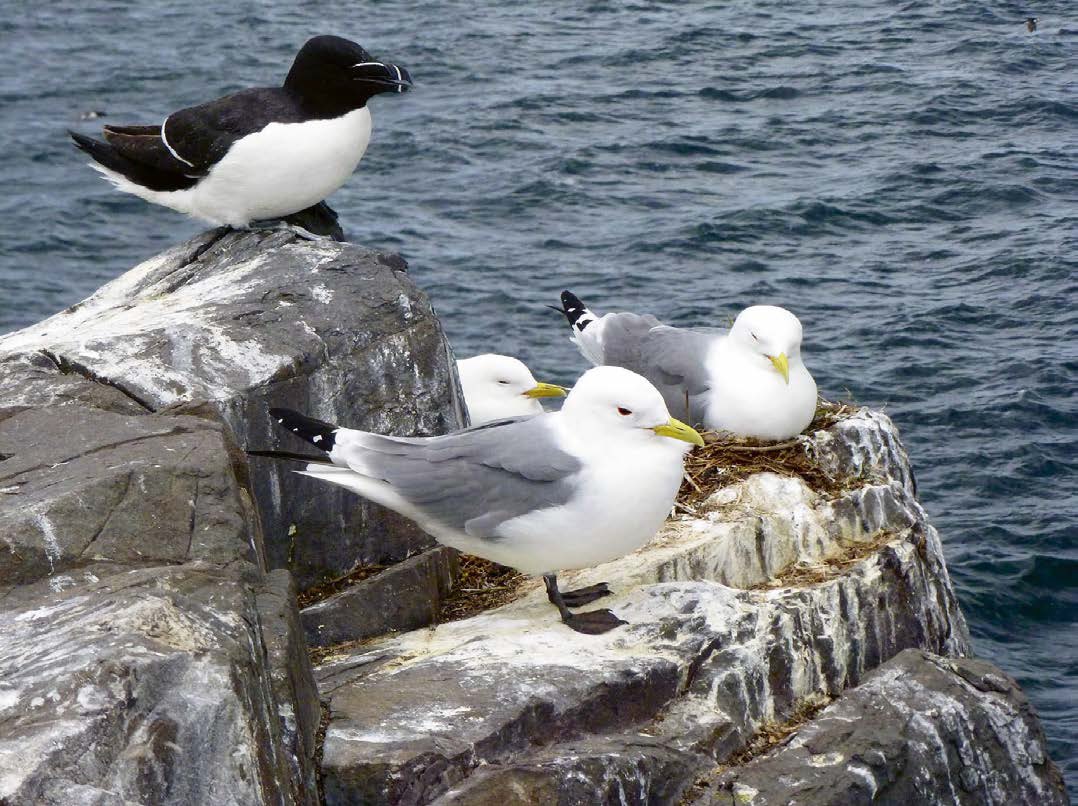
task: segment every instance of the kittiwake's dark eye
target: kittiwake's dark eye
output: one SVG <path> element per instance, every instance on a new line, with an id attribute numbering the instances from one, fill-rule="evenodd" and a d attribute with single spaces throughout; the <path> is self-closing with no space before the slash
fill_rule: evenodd
<path id="1" fill-rule="evenodd" d="M 750 334 L 754 340 L 758 341 L 758 339 L 755 335 L 755 334 L 750 332 Z"/>
<path id="2" fill-rule="evenodd" d="M 619 406 L 617 409 L 618 413 L 623 416 L 628 416 L 632 414 L 632 410 Z"/>
<path id="3" fill-rule="evenodd" d="M 498 383 L 502 385 L 508 385 L 510 381 L 506 380 L 498 380 Z"/>

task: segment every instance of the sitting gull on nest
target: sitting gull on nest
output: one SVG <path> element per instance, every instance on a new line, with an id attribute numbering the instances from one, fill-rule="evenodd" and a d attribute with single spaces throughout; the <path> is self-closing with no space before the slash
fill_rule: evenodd
<path id="1" fill-rule="evenodd" d="M 642 377 L 619 367 L 598 367 L 586 372 L 567 396 L 561 411 L 499 421 L 442 436 L 405 438 L 341 428 L 285 409 L 270 409 L 276 423 L 326 452 L 300 472 L 346 487 L 409 518 L 444 545 L 545 578 L 548 597 L 568 626 L 581 633 L 600 634 L 625 623 L 607 609 L 573 614 L 568 608 L 585 605 L 611 592 L 604 583 L 562 593 L 557 587 L 557 571 L 590 567 L 632 552 L 650 540 L 667 517 L 682 479 L 684 453 L 703 442 L 697 431 L 670 417 L 660 393 Z M 292 454 L 251 451 L 252 455 L 310 459 Z"/>
<path id="2" fill-rule="evenodd" d="M 727 334 L 705 333 L 663 325 L 655 316 L 612 312 L 598 318 L 573 294 L 566 290 L 561 294 L 562 309 L 574 333 L 572 340 L 592 364 L 620 366 L 635 371 L 651 381 L 662 394 L 670 411 L 688 422 L 739 436 L 773 440 L 789 439 L 801 433 L 814 418 L 817 400 L 817 385 L 801 360 L 802 327 L 797 317 L 785 309 L 773 306 L 751 306 L 740 313 Z"/>
<path id="3" fill-rule="evenodd" d="M 516 358 L 494 354 L 484 354 L 457 361 L 457 370 L 472 425 L 478 425 L 497 419 L 538 414 L 544 411 L 539 399 L 545 397 L 565 397 L 565 388 L 553 384 L 537 382 L 525 364 Z"/>

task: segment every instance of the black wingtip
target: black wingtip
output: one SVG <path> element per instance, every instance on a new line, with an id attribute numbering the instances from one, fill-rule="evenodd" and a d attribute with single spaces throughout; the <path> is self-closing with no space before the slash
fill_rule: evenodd
<path id="1" fill-rule="evenodd" d="M 300 461 L 310 464 L 333 464 L 325 456 L 307 455 L 294 452 L 270 450 L 248 450 L 244 452 L 250 457 L 261 457 L 282 460 Z"/>
<path id="2" fill-rule="evenodd" d="M 286 429 L 318 448 L 328 453 L 333 449 L 335 442 L 335 432 L 339 429 L 336 425 L 315 419 L 286 408 L 270 408 L 270 414 L 278 425 Z"/>
<path id="3" fill-rule="evenodd" d="M 562 311 L 571 326 L 576 328 L 581 331 L 592 321 L 593 317 L 587 317 L 584 321 L 580 321 L 590 313 L 581 300 L 576 296 L 567 290 L 563 290 L 560 297 L 563 308 Z"/>

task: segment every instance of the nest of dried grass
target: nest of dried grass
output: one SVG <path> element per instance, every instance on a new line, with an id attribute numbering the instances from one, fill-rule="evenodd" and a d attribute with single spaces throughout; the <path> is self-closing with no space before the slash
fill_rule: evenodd
<path id="1" fill-rule="evenodd" d="M 806 449 L 806 442 L 800 438 L 778 444 L 745 438 L 733 438 L 708 431 L 704 436 L 706 445 L 691 452 L 686 458 L 686 478 L 678 495 L 678 503 L 692 511 L 693 507 L 709 497 L 718 489 L 743 480 L 756 473 L 767 472 L 801 478 L 811 490 L 834 498 L 851 488 L 853 479 L 847 476 L 835 478 L 825 472 Z M 827 428 L 853 415 L 859 408 L 853 405 L 820 400 L 815 417 L 806 431 L 810 433 Z"/>
<path id="2" fill-rule="evenodd" d="M 437 621 L 442 623 L 464 619 L 515 600 L 522 594 L 522 587 L 529 577 L 513 569 L 470 555 L 461 555 L 459 559 L 460 572 L 452 591 L 442 602 Z"/>
<path id="3" fill-rule="evenodd" d="M 724 766 L 728 768 L 742 765 L 764 754 L 787 740 L 833 700 L 822 693 L 814 693 L 798 701 L 791 716 L 784 722 L 767 722 L 763 724 L 749 743 L 740 751 L 729 759 Z"/>
<path id="4" fill-rule="evenodd" d="M 897 537 L 896 532 L 881 530 L 862 540 L 851 541 L 843 545 L 841 551 L 812 564 L 798 563 L 787 568 L 775 577 L 753 586 L 750 590 L 770 590 L 793 587 L 804 587 L 820 584 L 845 574 L 850 567 L 875 554 Z"/>
<path id="5" fill-rule="evenodd" d="M 742 766 L 765 754 L 774 748 L 788 741 L 797 731 L 814 718 L 816 714 L 832 702 L 833 698 L 817 692 L 809 695 L 796 703 L 793 712 L 785 722 L 765 722 L 751 739 L 743 748 L 720 765 L 695 781 L 685 792 L 679 803 L 683 805 L 699 800 L 705 791 L 712 788 L 723 774 L 732 768 Z"/>
<path id="6" fill-rule="evenodd" d="M 346 574 L 326 581 L 299 593 L 297 597 L 298 604 L 301 609 L 323 600 L 385 570 L 389 566 L 377 564 L 358 565 Z"/>

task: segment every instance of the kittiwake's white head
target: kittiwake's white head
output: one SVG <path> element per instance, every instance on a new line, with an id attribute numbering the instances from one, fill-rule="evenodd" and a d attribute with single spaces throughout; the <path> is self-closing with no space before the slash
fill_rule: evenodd
<path id="1" fill-rule="evenodd" d="M 764 305 L 747 307 L 738 315 L 729 334 L 731 341 L 743 350 L 758 355 L 761 368 L 769 367 L 779 373 L 788 384 L 790 364 L 800 364 L 800 350 L 803 332 L 801 323 L 793 313 L 781 307 Z"/>
<path id="2" fill-rule="evenodd" d="M 564 397 L 566 392 L 565 388 L 553 384 L 537 382 L 525 364 L 516 358 L 495 354 L 485 354 L 457 361 L 457 369 L 472 425 L 477 425 L 494 420 L 544 413 L 539 399 L 546 397 Z"/>
<path id="3" fill-rule="evenodd" d="M 590 442 L 613 447 L 630 444 L 666 444 L 680 454 L 687 452 L 693 444 L 704 445 L 702 438 L 694 429 L 671 417 L 662 396 L 650 382 L 636 373 L 620 367 L 605 365 L 592 368 L 583 374 L 569 393 L 561 411 L 572 429 Z"/>

